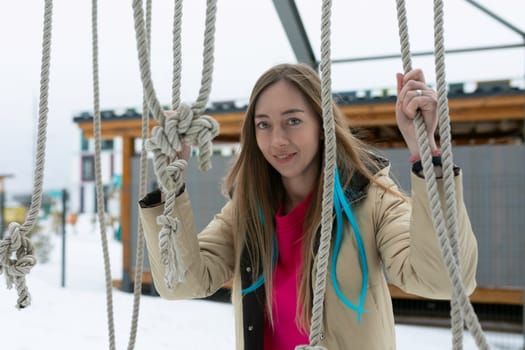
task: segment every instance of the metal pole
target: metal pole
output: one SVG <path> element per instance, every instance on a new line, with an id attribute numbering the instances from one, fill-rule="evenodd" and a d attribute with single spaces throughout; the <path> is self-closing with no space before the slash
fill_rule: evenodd
<path id="1" fill-rule="evenodd" d="M 524 39 L 525 39 L 525 32 L 524 32 L 520 29 L 496 14 L 487 8 L 485 7 L 473 0 L 467 0 L 465 1 L 469 3 L 478 9 L 494 19 L 519 35 Z"/>
<path id="2" fill-rule="evenodd" d="M 474 52 L 499 50 L 512 49 L 525 47 L 525 42 L 520 43 L 501 45 L 496 45 L 473 47 L 466 48 L 452 49 L 445 50 L 445 54 L 449 55 L 452 54 L 458 54 Z M 332 59 L 330 63 L 334 64 L 349 63 L 369 61 L 380 60 L 393 59 L 397 59 L 401 58 L 401 54 L 384 54 L 386 55 L 367 56 L 350 58 Z M 434 55 L 434 51 L 422 51 L 420 52 L 413 52 L 411 57 L 422 56 L 429 56 Z"/>
<path id="3" fill-rule="evenodd" d="M 295 54 L 297 61 L 305 63 L 317 71 L 319 62 L 318 62 L 310 42 L 298 9 L 295 0 L 273 0 L 273 2 L 290 44 Z"/>
<path id="4" fill-rule="evenodd" d="M 62 257 L 61 280 L 61 286 L 65 288 L 65 264 L 66 254 L 65 256 L 66 250 L 66 220 L 67 196 L 68 194 L 66 189 L 63 189 L 62 192 Z"/>

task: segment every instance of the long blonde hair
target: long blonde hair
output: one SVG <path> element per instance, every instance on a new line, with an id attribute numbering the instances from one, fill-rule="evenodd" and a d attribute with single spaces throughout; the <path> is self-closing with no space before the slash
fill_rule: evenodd
<path id="1" fill-rule="evenodd" d="M 305 64 L 279 64 L 266 71 L 254 85 L 241 129 L 240 141 L 241 145 L 239 154 L 223 185 L 223 190 L 231 195 L 234 209 L 233 220 L 234 245 L 236 257 L 235 278 L 240 278 L 240 263 L 242 251 L 246 249 L 252 265 L 252 278 L 255 282 L 261 274 L 265 276 L 266 313 L 273 325 L 272 308 L 272 292 L 274 223 L 273 219 L 285 195 L 280 175 L 266 160 L 257 145 L 255 131 L 254 116 L 256 104 L 261 93 L 270 86 L 281 80 L 286 80 L 298 89 L 312 107 L 322 126 L 321 82 L 316 72 Z M 311 274 L 315 253 L 315 242 L 321 219 L 323 178 L 322 171 L 319 171 L 304 224 L 304 235 L 302 246 L 303 266 L 298 280 L 299 296 L 296 321 L 299 327 L 305 330 L 309 328 L 312 303 L 312 283 Z M 338 107 L 333 103 L 337 151 L 337 164 L 343 185 L 348 185 L 353 174 L 357 171 L 386 190 L 391 191 L 376 181 L 373 175 L 378 168 L 374 169 L 373 157 L 369 151 L 370 147 L 366 145 L 351 133 L 345 117 Z M 323 142 L 320 146 L 319 169 L 323 168 Z"/>

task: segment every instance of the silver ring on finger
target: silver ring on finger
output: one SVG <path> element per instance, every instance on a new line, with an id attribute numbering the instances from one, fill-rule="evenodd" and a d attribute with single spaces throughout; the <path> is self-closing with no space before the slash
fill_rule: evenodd
<path id="1" fill-rule="evenodd" d="M 415 90 L 417 96 L 423 96 L 423 91 L 420 89 L 416 89 L 418 90 Z"/>

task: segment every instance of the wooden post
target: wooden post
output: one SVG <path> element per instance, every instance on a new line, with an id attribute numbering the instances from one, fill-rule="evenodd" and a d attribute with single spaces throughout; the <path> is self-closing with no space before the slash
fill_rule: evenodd
<path id="1" fill-rule="evenodd" d="M 120 208 L 121 212 L 120 217 L 121 235 L 121 239 L 123 250 L 123 263 L 122 261 L 123 270 L 121 288 L 126 291 L 130 288 L 131 284 L 130 272 L 131 258 L 130 254 L 131 246 L 131 196 L 132 174 L 132 158 L 135 152 L 134 145 L 135 139 L 133 136 L 123 135 L 122 168 L 122 183 L 120 201 Z"/>

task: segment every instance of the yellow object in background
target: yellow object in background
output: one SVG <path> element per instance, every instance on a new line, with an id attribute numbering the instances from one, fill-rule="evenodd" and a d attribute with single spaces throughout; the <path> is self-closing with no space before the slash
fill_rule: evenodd
<path id="1" fill-rule="evenodd" d="M 13 222 L 17 222 L 21 224 L 24 222 L 27 213 L 27 209 L 25 207 L 19 206 L 21 207 L 8 207 L 4 208 L 4 220 L 6 227 L 9 223 Z"/>

